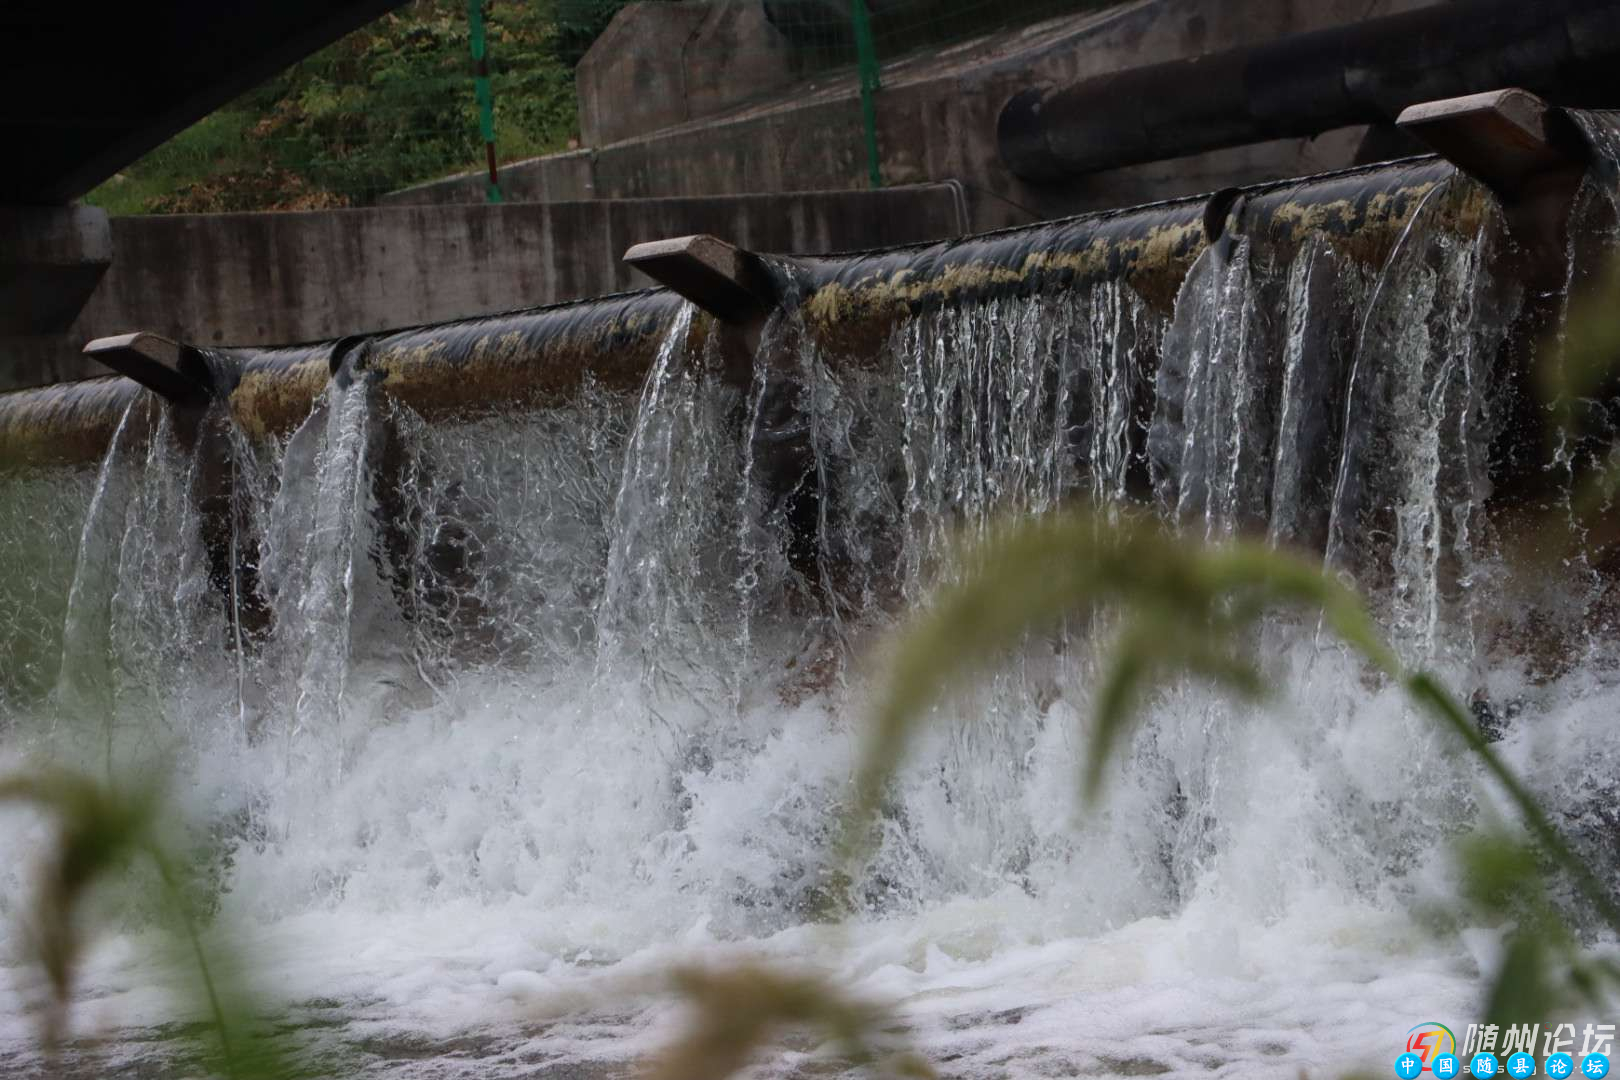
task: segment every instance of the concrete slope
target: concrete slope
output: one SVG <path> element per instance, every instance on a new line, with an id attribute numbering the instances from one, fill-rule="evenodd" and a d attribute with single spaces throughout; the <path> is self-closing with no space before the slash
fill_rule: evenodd
<path id="1" fill-rule="evenodd" d="M 1435 0 L 1283 0 L 1237 4 L 1224 0 L 1139 0 L 1105 11 L 1052 20 L 886 64 L 878 104 L 878 136 L 884 181 L 892 185 L 954 178 L 966 188 L 974 229 L 986 229 L 1069 213 L 1131 204 L 1348 165 L 1365 131 L 1355 128 L 1314 139 L 1291 139 L 1089 176 L 1057 188 L 1029 186 L 1012 176 L 998 160 L 995 132 L 999 109 L 1012 94 L 1035 84 L 1059 83 L 1428 5 Z M 593 198 L 781 191 L 798 187 L 861 189 L 869 185 L 855 73 L 844 70 L 818 74 L 786 91 L 634 139 L 506 166 L 502 183 L 512 198 Z M 466 201 L 483 197 L 480 178 L 466 175 L 386 196 L 385 202 Z M 638 93 L 629 85 L 612 88 L 620 98 Z"/>

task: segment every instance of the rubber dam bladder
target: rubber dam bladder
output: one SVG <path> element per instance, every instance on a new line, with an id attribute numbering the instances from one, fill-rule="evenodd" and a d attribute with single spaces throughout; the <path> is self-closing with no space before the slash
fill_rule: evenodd
<path id="1" fill-rule="evenodd" d="M 1579 484 L 1610 452 L 1613 398 L 1595 390 L 1555 438 L 1535 378 L 1562 346 L 1569 299 L 1594 286 L 1620 242 L 1611 118 L 1571 112 L 1571 139 L 1536 183 L 1431 157 L 902 249 L 811 257 L 753 255 L 705 239 L 632 253 L 672 288 L 282 349 L 203 349 L 136 335 L 95 345 L 124 376 L 1 394 L 0 763 L 46 759 L 99 773 L 166 767 L 219 913 L 312 1060 L 348 1072 L 428 1061 L 435 1075 L 616 1075 L 679 1026 L 659 981 L 673 963 L 754 960 L 818 969 L 857 992 L 896 1001 L 919 1050 L 956 1076 L 1324 1071 L 1392 1058 L 1413 1022 L 1474 1016 L 1489 934 L 1436 935 L 1423 913 L 1456 882 L 1450 839 L 1508 815 L 1469 757 L 1326 636 L 1281 618 L 1263 631 L 1278 697 L 1257 707 L 1178 679 L 1156 690 L 1098 809 L 1078 798 L 1098 655 L 1085 627 L 1042 637 L 942 706 L 892 784 L 851 921 L 822 926 L 834 842 L 887 632 L 951 570 L 953 545 L 1004 518 L 1082 504 L 1145 508 L 1208 540 L 1254 535 L 1322 560 L 1364 589 L 1400 654 L 1439 671 L 1611 885 L 1617 839 L 1612 537 L 1575 519 Z M 172 1004 L 138 916 L 89 952 L 80 1021 L 114 1065 L 162 1064 Z M 0 895 L 19 896 L 38 831 L 0 832 Z M 0 1040 L 27 1060 L 26 987 L 0 988 Z M 1536 544 L 1573 535 L 1573 547 L 1522 571 Z M 25 949 L 10 919 L 0 937 L 10 965 Z M 769 1074 L 810 1067 L 798 1050 Z"/>

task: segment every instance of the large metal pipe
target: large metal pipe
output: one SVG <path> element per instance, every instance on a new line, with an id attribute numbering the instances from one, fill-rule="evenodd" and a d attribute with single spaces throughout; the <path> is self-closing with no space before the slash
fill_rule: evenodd
<path id="1" fill-rule="evenodd" d="M 227 348 L 206 350 L 214 395 L 249 437 L 259 439 L 287 434 L 307 417 L 338 364 L 351 349 L 364 348 L 361 366 L 372 374 L 381 390 L 429 419 L 472 416 L 567 401 L 586 378 L 606 388 L 635 392 L 683 299 L 666 290 L 651 290 L 541 308 L 281 348 Z M 129 377 L 110 377 L 0 393 L 0 466 L 85 462 L 101 458 L 127 408 L 144 392 L 142 384 Z M 211 402 L 170 401 L 173 408 L 201 413 Z M 695 320 L 693 334 L 704 333 L 709 323 Z"/>
<path id="2" fill-rule="evenodd" d="M 224 350 L 241 361 L 241 375 L 228 400 L 236 421 L 252 437 L 285 433 L 303 420 L 342 359 L 353 349 L 364 349 L 356 365 L 374 376 L 381 391 L 429 419 L 465 417 L 566 402 L 587 378 L 608 389 L 637 391 L 683 299 L 664 290 L 650 290 L 540 308 L 288 348 Z"/>
<path id="3" fill-rule="evenodd" d="M 1186 272 L 1241 195 L 1250 229 L 1262 221 L 1290 236 L 1326 231 L 1341 237 L 1346 252 L 1379 262 L 1425 194 L 1456 171 L 1446 161 L 1426 158 L 1100 214 L 1094 214 L 942 242 L 830 256 L 766 259 L 782 302 L 802 304 L 804 326 L 836 363 L 870 364 L 880 357 L 896 320 L 929 307 L 1076 288 L 1104 279 L 1123 281 L 1167 315 Z M 671 290 L 652 290 L 545 308 L 297 346 L 206 350 L 211 391 L 252 439 L 286 434 L 307 417 L 339 362 L 357 348 L 356 365 L 371 372 L 380 390 L 431 420 L 566 402 L 587 377 L 603 386 L 632 392 L 639 387 L 683 299 Z M 99 458 L 128 405 L 143 389 L 133 378 L 112 378 L 0 394 L 0 466 L 40 462 L 84 461 Z M 706 335 L 720 323 L 708 317 L 693 320 L 693 335 Z"/>
<path id="4" fill-rule="evenodd" d="M 1405 106 L 1514 85 L 1548 96 L 1562 104 L 1606 104 L 1620 98 L 1620 4 L 1605 0 L 1457 0 L 1415 11 L 1280 39 L 1258 45 L 1090 78 L 1063 87 L 1030 89 L 1009 100 L 1001 114 L 997 130 L 1002 160 L 1015 175 L 1038 182 L 1278 138 L 1307 136 L 1350 125 L 1393 122 Z"/>
<path id="5" fill-rule="evenodd" d="M 1083 288 L 1101 280 L 1127 283 L 1148 305 L 1169 316 L 1186 273 L 1211 238 L 1225 229 L 1232 207 L 1243 204 L 1246 229 L 1271 231 L 1274 245 L 1296 245 L 1312 233 L 1330 234 L 1345 253 L 1375 267 L 1384 259 L 1425 195 L 1457 173 L 1454 166 L 1439 158 L 1423 157 L 1111 212 L 1088 215 L 941 242 L 832 257 L 796 259 L 793 269 L 804 292 L 804 319 L 808 332 L 835 358 L 877 357 L 897 319 L 932 307 L 969 303 L 985 298 Z M 1457 223 L 1459 229 L 1472 228 L 1473 220 Z M 1482 187 L 1476 195 L 1481 202 L 1489 197 Z"/>
<path id="6" fill-rule="evenodd" d="M 0 393 L 0 467 L 46 464 L 67 464 L 98 460 L 103 456 L 130 404 L 143 393 L 142 387 L 127 377 L 110 376 Z"/>

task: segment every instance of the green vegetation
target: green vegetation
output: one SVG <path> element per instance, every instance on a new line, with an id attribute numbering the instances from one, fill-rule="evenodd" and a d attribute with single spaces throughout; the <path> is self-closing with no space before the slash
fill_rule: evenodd
<path id="1" fill-rule="evenodd" d="M 474 95 L 466 0 L 416 0 L 324 49 L 183 132 L 92 192 L 86 200 L 115 214 L 321 208 L 370 204 L 381 194 L 417 182 L 479 167 L 485 159 Z M 565 148 L 576 127 L 573 73 L 558 26 L 557 0 L 513 0 L 487 6 L 489 65 L 494 88 L 497 149 L 501 160 L 515 160 Z"/>
<path id="2" fill-rule="evenodd" d="M 485 158 L 474 91 L 467 0 L 415 0 L 308 58 L 200 121 L 92 191 L 85 200 L 114 214 L 313 209 L 368 205 L 387 192 L 448 175 L 482 169 Z M 484 0 L 498 158 L 504 163 L 565 149 L 577 132 L 574 66 L 627 0 Z M 1017 6 L 986 0 L 893 0 L 872 8 L 880 60 L 1017 24 L 1109 6 L 1119 0 L 1036 0 Z M 766 15 L 796 47 L 805 70 L 854 63 L 854 46 L 845 0 L 766 0 Z"/>

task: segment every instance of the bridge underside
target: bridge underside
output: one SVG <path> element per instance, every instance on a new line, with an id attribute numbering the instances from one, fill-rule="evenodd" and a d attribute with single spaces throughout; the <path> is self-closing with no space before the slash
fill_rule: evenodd
<path id="1" fill-rule="evenodd" d="M 0 41 L 8 42 L 5 65 L 0 65 L 0 144 L 6 148 L 7 167 L 0 171 L 0 205 L 58 205 L 75 199 L 203 116 L 299 59 L 402 3 L 398 0 L 178 0 L 157 4 L 117 2 L 65 3 L 60 0 L 11 0 L 0 6 Z"/>

